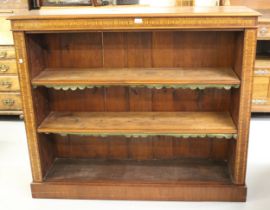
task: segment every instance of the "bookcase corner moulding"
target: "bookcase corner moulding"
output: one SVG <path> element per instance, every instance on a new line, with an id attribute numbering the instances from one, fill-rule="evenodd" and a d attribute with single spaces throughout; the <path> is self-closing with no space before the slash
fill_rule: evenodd
<path id="1" fill-rule="evenodd" d="M 51 198 L 149 200 L 220 201 L 246 201 L 246 189 L 245 183 L 251 99 L 252 77 L 256 43 L 258 13 L 245 7 L 229 7 L 225 10 L 221 7 L 206 8 L 198 12 L 191 7 L 163 9 L 149 13 L 149 7 L 132 8 L 130 12 L 124 6 L 113 10 L 104 8 L 96 10 L 94 15 L 90 9 L 82 15 L 80 11 L 67 9 L 52 11 L 48 15 L 33 11 L 11 17 L 13 34 L 15 42 L 30 158 L 33 178 L 31 189 L 33 198 Z"/>

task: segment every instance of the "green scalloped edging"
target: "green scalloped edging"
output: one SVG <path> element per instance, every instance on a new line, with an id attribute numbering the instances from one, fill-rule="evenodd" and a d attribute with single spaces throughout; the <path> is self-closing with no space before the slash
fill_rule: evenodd
<path id="1" fill-rule="evenodd" d="M 233 88 L 238 88 L 241 86 L 239 85 L 221 85 L 217 84 L 209 85 L 169 85 L 171 84 L 165 85 L 157 85 L 153 84 L 149 85 L 142 85 L 138 84 L 140 85 L 126 85 L 132 88 L 143 88 L 158 89 L 167 88 L 180 89 L 203 90 L 207 88 L 213 88 L 229 90 Z M 77 90 L 81 90 L 95 88 L 107 87 L 118 86 L 116 85 L 43 85 L 47 88 L 52 88 L 56 90 L 63 90 L 65 91 L 70 90 L 74 91 Z M 35 89 L 38 86 L 34 86 Z M 121 86 L 126 86 L 124 85 L 118 85 Z"/>
<path id="2" fill-rule="evenodd" d="M 54 134 L 58 134 L 62 136 L 72 135 L 85 136 L 103 137 L 114 136 L 123 136 L 129 138 L 141 138 L 157 136 L 164 136 L 182 138 L 186 138 L 184 139 L 191 138 L 206 138 L 231 139 L 235 139 L 237 138 L 237 134 L 153 134 L 135 133 L 119 133 L 115 134 L 107 133 L 74 133 L 70 132 L 66 133 L 58 132 L 60 133 L 54 132 L 52 133 Z M 47 133 L 45 134 L 49 134 L 51 133 Z"/>

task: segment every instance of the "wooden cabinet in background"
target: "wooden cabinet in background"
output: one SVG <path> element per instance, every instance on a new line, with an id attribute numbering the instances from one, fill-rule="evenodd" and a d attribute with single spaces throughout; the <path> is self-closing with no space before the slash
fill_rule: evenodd
<path id="1" fill-rule="evenodd" d="M 4 13 L 8 10 L 10 11 L 11 9 L 11 11 L 23 9 L 27 9 L 28 7 L 28 0 L 2 0 L 1 2 L 0 9 L 0 13 Z"/>
<path id="2" fill-rule="evenodd" d="M 270 10 L 263 10 L 262 12 L 263 16 L 259 18 L 259 24 L 257 40 L 257 53 L 254 71 L 253 97 L 252 104 L 252 112 L 270 112 Z"/>
<path id="3" fill-rule="evenodd" d="M 113 9 L 105 8 L 84 10 L 84 15 L 78 10 L 54 10 L 48 15 L 34 11 L 11 17 L 19 69 L 27 135 L 33 178 L 31 189 L 33 198 L 70 198 L 93 199 L 229 201 L 246 201 L 246 188 L 245 184 L 251 101 L 252 78 L 257 31 L 257 12 L 244 7 L 223 9 L 219 7 L 200 9 L 198 13 L 192 7 L 161 9 L 148 13 L 149 7 L 136 7 L 129 10 L 123 7 Z"/>
<path id="4" fill-rule="evenodd" d="M 270 8 L 269 0 L 229 0 L 231 5 L 234 6 L 247 6 L 256 10 L 269 10 Z"/>
<path id="5" fill-rule="evenodd" d="M 0 9 L 0 115 L 20 115 L 22 118 L 22 111 L 20 95 L 20 90 L 19 85 L 17 68 L 15 52 L 13 37 L 11 30 L 10 21 L 6 19 L 8 16 L 13 15 L 22 10 L 26 10 L 28 6 L 28 0 L 6 0 L 1 2 Z"/>
<path id="6" fill-rule="evenodd" d="M 10 30 L 10 21 L 5 19 L 12 14 L 10 13 L 0 13 L 0 47 L 7 45 L 13 45 L 13 38 L 12 34 Z M 5 49 L 2 49 L 1 53 L 0 51 L 0 59 L 5 59 L 5 56 L 3 56 L 5 53 Z"/>
<path id="7" fill-rule="evenodd" d="M 11 61 L 13 60 L 8 60 L 14 58 L 15 58 L 15 50 L 13 46 L 3 45 L 1 46 L 0 47 L 0 59 L 8 59 L 5 62 L 2 61 L 1 64 L 1 66 L 5 64 L 4 63 L 9 63 L 8 66 L 12 65 L 12 68 L 16 67 L 16 62 Z M 9 68 L 5 71 L 1 68 L 0 71 L 2 72 L 9 72 L 7 71 L 11 68 Z"/>
<path id="8" fill-rule="evenodd" d="M 18 77 L 17 66 L 16 62 L 15 49 L 13 43 L 13 38 L 10 26 L 10 21 L 6 20 L 7 16 L 2 14 L 0 17 L 0 115 L 20 115 L 22 118 L 22 111 L 20 95 L 20 89 Z"/>
<path id="9" fill-rule="evenodd" d="M 265 21 L 261 20 L 259 23 L 258 34 L 258 40 L 270 40 L 270 19 L 268 20 L 263 20 Z M 270 10 L 269 11 L 270 13 Z"/>
<path id="10" fill-rule="evenodd" d="M 270 57 L 262 57 L 258 56 L 255 63 L 254 73 L 253 90 L 252 111 L 255 112 L 270 112 Z"/>
<path id="11" fill-rule="evenodd" d="M 270 112 L 270 4 L 269 0 L 230 0 L 232 6 L 239 5 L 243 5 L 248 6 L 259 11 L 263 15 L 259 19 L 259 24 L 257 36 L 257 56 L 255 64 L 254 73 L 253 91 L 252 108 L 252 112 Z"/>
<path id="12" fill-rule="evenodd" d="M 9 114 L 15 114 L 15 112 L 19 112 L 16 114 L 20 115 L 21 113 L 21 95 L 18 93 L 14 92 L 12 93 L 1 93 L 0 96 L 0 113 L 1 115 L 4 111 L 6 115 L 8 111 L 9 112 L 12 112 Z"/>

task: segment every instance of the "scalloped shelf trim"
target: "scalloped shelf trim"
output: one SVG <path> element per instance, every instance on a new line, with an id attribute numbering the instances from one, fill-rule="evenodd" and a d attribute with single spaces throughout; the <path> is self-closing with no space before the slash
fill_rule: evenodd
<path id="1" fill-rule="evenodd" d="M 180 89 L 203 90 L 209 88 L 213 88 L 229 90 L 233 88 L 238 88 L 241 86 L 239 85 L 222 85 L 214 84 L 212 85 L 128 85 L 129 87 L 134 88 L 141 88 L 160 89 L 167 88 Z M 73 91 L 78 90 L 90 89 L 95 88 L 110 87 L 115 86 L 117 85 L 45 85 L 46 88 L 52 88 L 56 90 L 62 90 L 66 91 L 71 90 Z M 34 86 L 35 89 L 38 86 Z M 123 86 L 125 85 L 121 85 L 119 86 Z"/>
<path id="2" fill-rule="evenodd" d="M 235 139 L 237 138 L 237 134 L 152 134 L 134 133 L 124 133 L 126 134 L 119 133 L 115 134 L 105 133 L 71 133 L 73 132 L 64 133 L 60 132 L 62 133 L 53 132 L 52 134 L 60 134 L 58 135 L 65 136 L 71 135 L 86 136 L 100 137 L 119 136 L 123 136 L 129 138 L 141 138 L 157 136 L 164 136 L 182 138 L 186 139 L 189 138 L 208 138 L 227 139 Z M 47 134 L 51 134 L 52 133 L 45 133 Z"/>

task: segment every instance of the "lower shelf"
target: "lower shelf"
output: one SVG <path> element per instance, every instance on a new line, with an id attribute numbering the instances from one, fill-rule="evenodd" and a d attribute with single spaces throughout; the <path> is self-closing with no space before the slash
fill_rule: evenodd
<path id="1" fill-rule="evenodd" d="M 103 160 L 81 159 L 56 159 L 53 165 L 42 183 L 32 183 L 32 195 L 36 198 L 63 198 L 86 199 L 110 199 L 143 200 L 186 200 L 209 201 L 245 201 L 246 195 L 246 187 L 232 184 L 228 171 L 226 162 L 197 159 L 169 160 L 148 160 L 144 161 L 124 160 Z"/>
<path id="2" fill-rule="evenodd" d="M 56 159 L 51 169 L 46 176 L 46 181 L 75 182 L 113 182 L 120 183 L 118 182 L 139 183 L 169 183 L 186 182 L 209 183 L 227 184 L 231 183 L 226 162 L 222 161 L 199 160 L 195 159 L 173 160 L 145 160 L 141 161 L 129 160 L 106 160 L 84 159 Z"/>
<path id="3" fill-rule="evenodd" d="M 48 173 L 46 177 L 46 181 L 75 182 L 113 182 L 117 183 L 121 182 L 136 183 L 173 183 L 182 182 L 187 183 L 187 182 L 228 184 L 231 183 L 226 162 L 222 161 L 215 161 L 196 159 L 172 160 L 145 160 L 141 161 L 129 160 L 105 160 L 83 159 L 57 159 L 56 160 Z"/>

